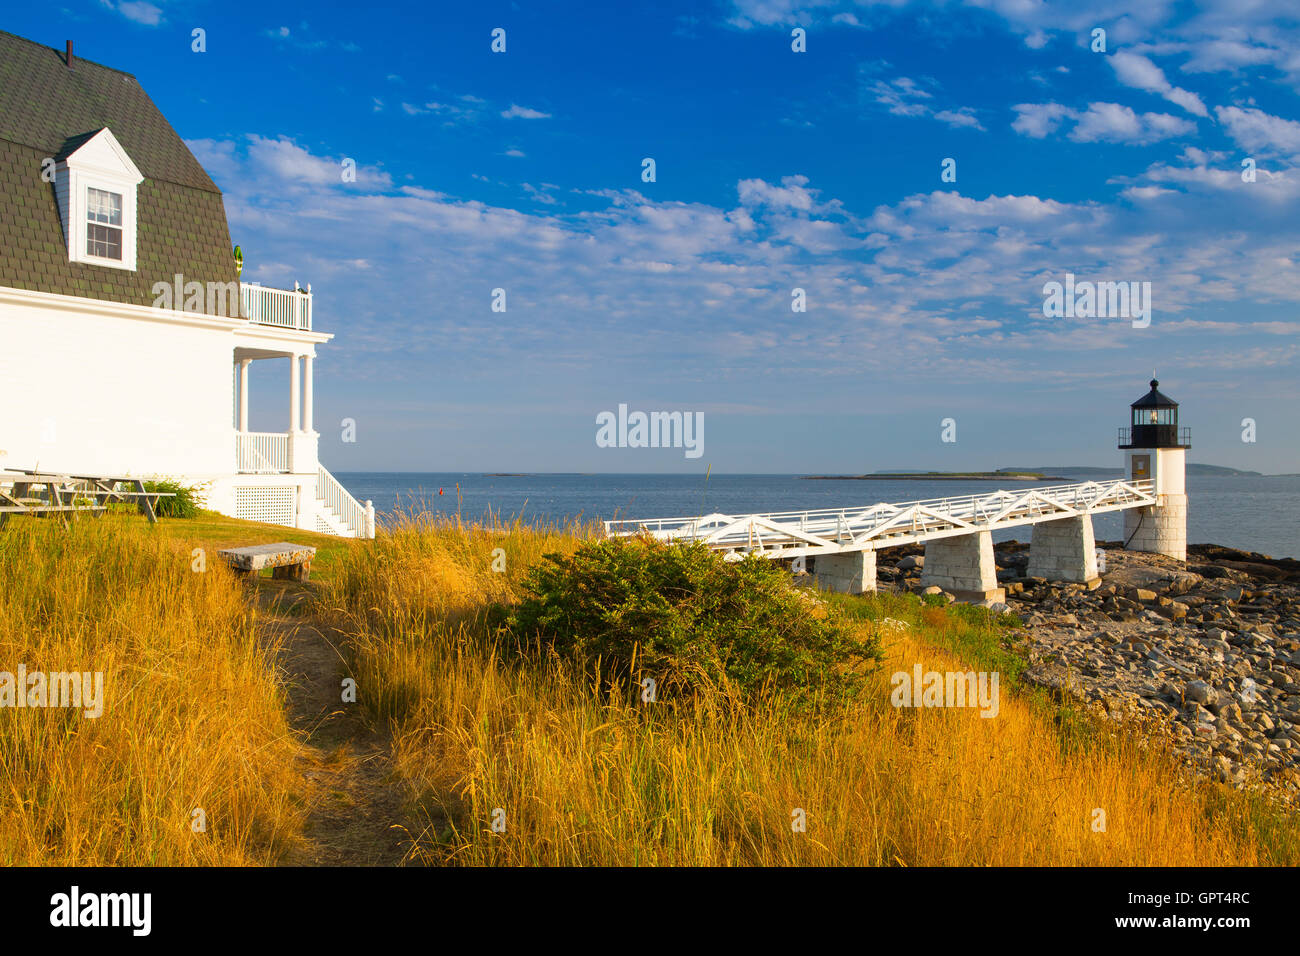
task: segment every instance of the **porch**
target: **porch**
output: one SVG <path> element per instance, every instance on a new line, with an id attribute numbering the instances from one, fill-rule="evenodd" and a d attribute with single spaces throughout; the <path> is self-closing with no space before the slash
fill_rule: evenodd
<path id="1" fill-rule="evenodd" d="M 314 357 L 311 353 L 236 346 L 234 350 L 234 423 L 235 429 L 234 470 L 240 474 L 311 474 L 317 469 L 317 434 L 313 420 Z M 254 361 L 289 358 L 289 387 L 288 428 L 282 432 L 251 431 L 249 427 L 251 367 Z"/>
<path id="2" fill-rule="evenodd" d="M 318 435 L 313 423 L 314 357 L 310 343 L 289 342 L 295 336 L 282 336 L 283 348 L 276 348 L 271 341 L 235 347 L 233 354 L 234 394 L 234 478 L 222 483 L 219 495 L 227 512 L 237 517 L 351 537 L 375 537 L 374 505 L 357 501 L 318 461 Z M 251 367 L 255 361 L 289 359 L 288 427 L 284 432 L 254 431 L 249 428 Z"/>

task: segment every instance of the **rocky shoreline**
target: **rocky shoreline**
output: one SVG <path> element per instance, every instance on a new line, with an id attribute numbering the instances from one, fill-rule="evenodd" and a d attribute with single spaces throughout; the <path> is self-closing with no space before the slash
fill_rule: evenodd
<path id="1" fill-rule="evenodd" d="M 994 546 L 999 579 L 1007 594 L 1005 609 L 1024 621 L 1024 636 L 1014 650 L 1029 662 L 1021 678 L 1029 684 L 1060 691 L 1113 720 L 1138 726 L 1170 741 L 1189 766 L 1237 787 L 1259 787 L 1300 807 L 1300 562 L 1212 545 L 1191 545 L 1186 564 L 1163 556 L 1122 550 L 1121 542 L 1100 542 L 1105 561 L 1100 583 L 1092 588 L 1026 576 L 1029 545 L 1012 542 Z M 919 592 L 924 548 L 914 546 L 878 552 L 877 575 L 881 589 Z"/>

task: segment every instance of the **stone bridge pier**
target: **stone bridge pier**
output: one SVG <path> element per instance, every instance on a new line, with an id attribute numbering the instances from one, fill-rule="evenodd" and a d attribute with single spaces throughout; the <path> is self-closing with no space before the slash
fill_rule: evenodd
<path id="1" fill-rule="evenodd" d="M 925 559 L 921 580 L 922 587 L 936 586 L 951 593 L 960 601 L 975 603 L 992 603 L 1005 601 L 1005 589 L 998 587 L 991 534 L 988 530 L 930 540 L 925 543 Z"/>
<path id="2" fill-rule="evenodd" d="M 1081 515 L 1037 523 L 1033 526 L 1027 576 L 1044 578 L 1048 580 L 1081 583 L 1093 586 L 1100 581 L 1097 563 L 1095 540 L 1091 515 Z"/>
<path id="3" fill-rule="evenodd" d="M 817 586 L 823 589 L 841 593 L 858 594 L 872 592 L 877 590 L 876 567 L 876 555 L 874 550 L 867 550 L 815 556 L 813 570 Z"/>

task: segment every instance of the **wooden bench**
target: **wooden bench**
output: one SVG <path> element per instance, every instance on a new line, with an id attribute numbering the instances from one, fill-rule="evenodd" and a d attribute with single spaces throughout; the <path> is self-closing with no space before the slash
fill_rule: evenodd
<path id="1" fill-rule="evenodd" d="M 272 568 L 272 578 L 302 581 L 308 580 L 312 561 L 316 553 L 315 547 L 285 542 L 275 543 L 220 550 L 218 554 L 235 571 L 242 576 L 252 575 L 265 568 Z"/>

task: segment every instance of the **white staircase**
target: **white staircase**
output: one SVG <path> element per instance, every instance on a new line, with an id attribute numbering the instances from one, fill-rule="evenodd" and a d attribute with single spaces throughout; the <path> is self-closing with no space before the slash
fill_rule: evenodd
<path id="1" fill-rule="evenodd" d="M 328 470 L 319 466 L 316 489 L 317 497 L 317 531 L 346 537 L 375 538 L 374 506 L 368 499 L 363 506 L 340 484 Z"/>

